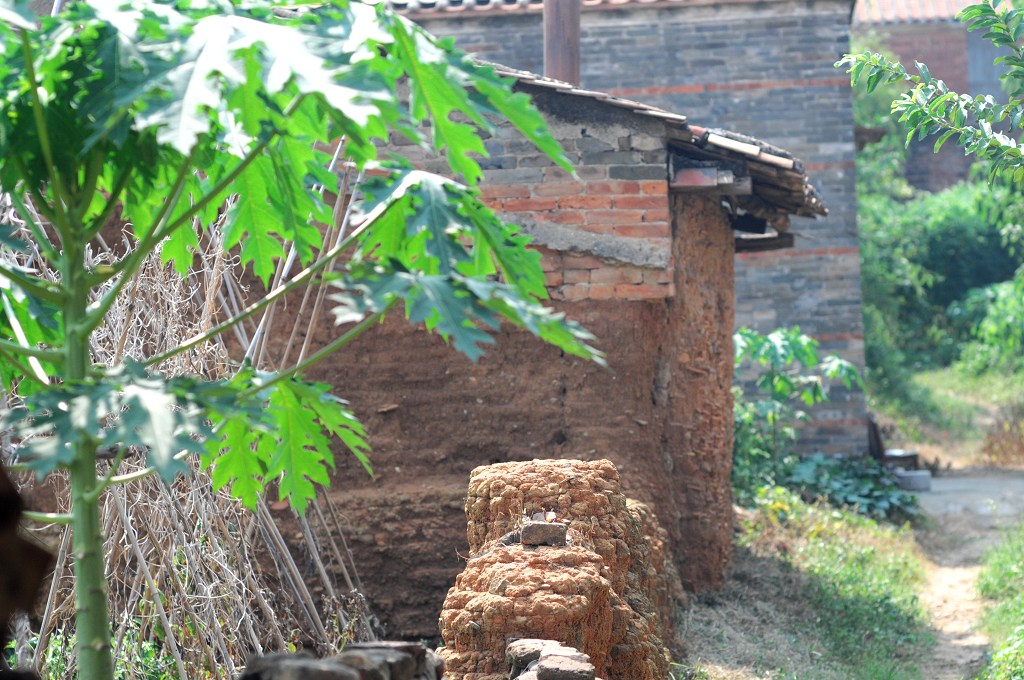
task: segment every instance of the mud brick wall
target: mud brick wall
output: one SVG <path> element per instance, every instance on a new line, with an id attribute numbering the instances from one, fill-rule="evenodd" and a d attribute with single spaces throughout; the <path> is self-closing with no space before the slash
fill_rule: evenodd
<path id="1" fill-rule="evenodd" d="M 627 279 L 649 269 L 601 258 L 563 253 L 549 258 L 550 276 L 590 277 L 592 282 L 563 284 L 582 295 L 555 305 L 595 333 L 608 353 L 609 369 L 571 357 L 514 328 L 501 331 L 496 345 L 475 365 L 431 335 L 395 315 L 317 369 L 310 378 L 331 382 L 351 404 L 370 432 L 377 480 L 371 482 L 350 455 L 340 454 L 331 493 L 346 520 L 346 534 L 366 590 L 392 637 L 436 637 L 438 612 L 468 550 L 462 506 L 469 472 L 478 465 L 543 458 L 611 459 L 620 471 L 624 494 L 649 504 L 669 534 L 671 549 L 685 585 L 692 589 L 719 585 L 730 554 L 732 517 L 729 478 L 731 462 L 731 346 L 733 239 L 717 197 L 674 197 L 676 240 L 670 256 L 680 263 L 661 288 L 675 291 L 673 297 L 629 296 L 640 283 L 600 284 L 619 265 Z M 603 299 L 609 285 L 625 297 Z M 332 329 L 321 326 L 315 342 L 325 340 Z"/>
<path id="2" fill-rule="evenodd" d="M 795 324 L 818 338 L 825 353 L 835 352 L 863 366 L 863 337 L 854 180 L 854 151 L 850 88 L 847 76 L 832 65 L 849 47 L 851 0 L 771 0 L 756 2 L 741 1 L 726 3 L 676 3 L 670 6 L 608 6 L 582 12 L 582 87 L 633 98 L 689 117 L 695 124 L 739 131 L 778 145 L 800 157 L 831 211 L 827 220 L 793 220 L 797 246 L 792 250 L 750 254 L 736 262 L 737 323 L 764 331 Z M 535 72 L 542 71 L 542 29 L 538 10 L 451 13 L 421 12 L 409 15 L 435 34 L 455 37 L 457 45 L 486 59 Z M 859 451 L 866 448 L 865 405 L 862 392 L 838 392 L 829 406 L 818 411 L 801 440 L 806 450 Z"/>

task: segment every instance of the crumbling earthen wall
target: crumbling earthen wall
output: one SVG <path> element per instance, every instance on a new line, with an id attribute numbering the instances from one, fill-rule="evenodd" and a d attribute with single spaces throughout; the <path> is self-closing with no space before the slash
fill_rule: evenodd
<path id="1" fill-rule="evenodd" d="M 516 329 L 504 329 L 477 365 L 470 362 L 440 341 L 396 315 L 317 368 L 309 377 L 333 383 L 365 423 L 370 434 L 377 480 L 371 482 L 351 456 L 340 453 L 332 493 L 347 519 L 348 537 L 367 591 L 392 636 L 430 637 L 436 634 L 436 612 L 468 553 L 461 510 L 466 478 L 477 465 L 537 458 L 609 458 L 618 467 L 624 494 L 648 504 L 667 532 L 667 545 L 689 590 L 718 586 L 730 553 L 731 394 L 732 236 L 716 198 L 690 194 L 676 198 L 675 297 L 655 300 L 581 300 L 556 305 L 597 335 L 597 345 L 608 352 L 609 370 L 565 354 Z"/>
<path id="2" fill-rule="evenodd" d="M 674 568 L 655 573 L 650 540 L 659 534 L 656 521 L 621 493 L 618 474 L 611 461 L 537 460 L 481 466 L 471 474 L 466 506 L 470 552 L 466 567 L 447 596 L 441 616 L 441 631 L 445 646 L 442 653 L 452 680 L 491 680 L 508 676 L 505 648 L 509 638 L 551 638 L 588 654 L 599 675 L 614 680 L 659 680 L 668 676 L 668 661 L 663 640 L 674 632 L 661 626 L 678 609 L 681 590 Z M 538 546 L 527 538 L 528 518 L 545 514 L 568 527 L 568 545 Z M 656 612 L 655 601 L 666 603 L 666 611 Z"/>

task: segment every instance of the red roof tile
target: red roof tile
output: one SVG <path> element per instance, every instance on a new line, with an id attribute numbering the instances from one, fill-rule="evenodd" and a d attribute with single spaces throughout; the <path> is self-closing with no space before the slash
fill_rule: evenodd
<path id="1" fill-rule="evenodd" d="M 969 5 L 976 4 L 977 0 L 857 0 L 854 11 L 853 20 L 854 25 L 864 25 L 894 23 L 933 22 L 955 21 L 956 14 Z"/>

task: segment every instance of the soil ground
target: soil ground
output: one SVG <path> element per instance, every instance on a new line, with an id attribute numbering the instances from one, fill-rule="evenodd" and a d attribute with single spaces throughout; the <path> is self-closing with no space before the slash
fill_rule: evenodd
<path id="1" fill-rule="evenodd" d="M 1005 530 L 1024 520 L 1024 470 L 954 469 L 932 479 L 932 491 L 920 493 L 921 505 L 929 519 L 914 534 L 927 560 L 928 580 L 921 594 L 936 635 L 936 644 L 920 667 L 921 677 L 931 680 L 955 680 L 973 678 L 988 657 L 989 639 L 977 628 L 983 606 L 975 587 L 982 555 L 999 541 Z M 695 665 L 713 680 L 752 680 L 756 678 L 800 677 L 827 680 L 843 678 L 841 671 L 822 666 L 811 632 L 813 626 L 794 595 L 803 585 L 800 575 L 787 568 L 781 561 L 757 557 L 742 549 L 737 549 L 725 587 L 720 591 L 698 597 L 684 618 L 681 636 L 686 645 L 690 667 Z"/>

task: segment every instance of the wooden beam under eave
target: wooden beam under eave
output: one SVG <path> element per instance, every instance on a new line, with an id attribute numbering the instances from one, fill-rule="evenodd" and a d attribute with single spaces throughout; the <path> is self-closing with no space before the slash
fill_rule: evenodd
<path id="1" fill-rule="evenodd" d="M 792 248 L 796 242 L 793 233 L 779 233 L 771 236 L 756 236 L 752 237 L 748 236 L 743 237 L 739 236 L 735 236 L 735 253 L 750 252 L 759 252 Z"/>
<path id="2" fill-rule="evenodd" d="M 679 167 L 675 172 L 669 184 L 670 191 L 680 193 L 713 192 L 721 195 L 740 196 L 752 195 L 752 179 L 748 176 L 737 177 L 731 170 L 725 170 L 715 167 Z"/>

